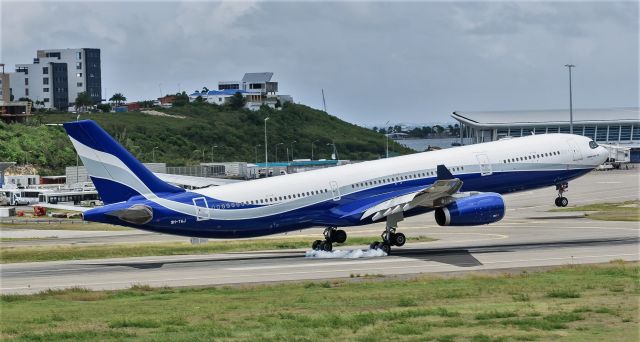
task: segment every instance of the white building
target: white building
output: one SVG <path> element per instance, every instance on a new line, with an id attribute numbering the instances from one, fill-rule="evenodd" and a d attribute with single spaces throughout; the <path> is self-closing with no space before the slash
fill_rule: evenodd
<path id="1" fill-rule="evenodd" d="M 271 81 L 273 74 L 272 72 L 262 72 L 260 73 L 245 73 L 241 81 L 222 81 L 218 82 L 218 90 L 213 90 L 206 92 L 195 92 L 189 95 L 191 103 L 199 97 L 209 103 L 214 103 L 220 105 L 227 103 L 230 97 L 238 93 L 242 94 L 246 101 L 245 109 L 258 110 L 263 104 L 275 109 L 278 103 L 283 104 L 287 102 L 293 102 L 293 98 L 289 95 L 278 95 L 278 82 Z"/>
<path id="2" fill-rule="evenodd" d="M 41 101 L 45 104 L 37 107 L 54 108 L 65 110 L 74 106 L 74 102 L 80 92 L 87 92 L 93 99 L 95 103 L 99 103 L 102 98 L 100 49 L 82 48 L 80 49 L 67 49 L 37 50 L 37 56 L 31 64 L 16 64 L 15 72 L 10 74 L 11 95 L 17 100 L 22 97 L 26 97 L 34 101 Z"/>

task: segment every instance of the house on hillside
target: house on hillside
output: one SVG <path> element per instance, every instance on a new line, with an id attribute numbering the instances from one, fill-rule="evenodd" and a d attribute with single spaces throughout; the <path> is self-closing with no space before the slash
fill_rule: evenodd
<path id="1" fill-rule="evenodd" d="M 230 97 L 239 92 L 246 100 L 245 108 L 252 110 L 258 110 L 262 105 L 266 105 L 272 108 L 277 108 L 279 103 L 281 105 L 287 102 L 293 102 L 293 98 L 289 95 L 278 95 L 278 82 L 272 81 L 273 72 L 261 72 L 259 73 L 245 73 L 241 81 L 222 81 L 218 82 L 218 90 L 211 90 L 207 92 L 201 92 L 197 91 L 189 95 L 190 102 L 195 102 L 200 96 L 205 102 L 221 105 L 227 103 Z"/>

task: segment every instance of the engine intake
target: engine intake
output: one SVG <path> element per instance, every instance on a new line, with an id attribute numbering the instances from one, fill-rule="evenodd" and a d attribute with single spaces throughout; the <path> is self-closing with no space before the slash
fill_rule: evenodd
<path id="1" fill-rule="evenodd" d="M 505 204 L 501 195 L 496 193 L 482 193 L 459 199 L 454 202 L 435 210 L 435 220 L 441 226 L 469 226 L 489 224 L 500 221 L 504 217 L 505 211 Z"/>

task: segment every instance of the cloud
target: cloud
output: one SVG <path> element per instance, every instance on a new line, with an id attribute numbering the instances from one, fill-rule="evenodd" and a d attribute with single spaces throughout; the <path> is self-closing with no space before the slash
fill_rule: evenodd
<path id="1" fill-rule="evenodd" d="M 30 62 L 37 49 L 69 47 L 97 47 L 102 49 L 103 84 L 108 93 L 122 92 L 130 99 L 156 98 L 160 93 L 215 87 L 218 80 L 234 80 L 251 71 L 273 71 L 283 93 L 289 93 L 298 101 L 318 108 L 322 106 L 321 89 L 326 90 L 328 110 L 351 122 L 379 124 L 391 119 L 400 122 L 446 121 L 453 110 L 467 110 L 558 108 L 566 106 L 566 62 L 576 63 L 574 101 L 577 107 L 628 106 L 638 104 L 638 2 L 624 2 L 285 2 L 241 1 L 219 2 L 20 2 L 4 1 L 0 4 L 2 61 L 8 65 Z"/>

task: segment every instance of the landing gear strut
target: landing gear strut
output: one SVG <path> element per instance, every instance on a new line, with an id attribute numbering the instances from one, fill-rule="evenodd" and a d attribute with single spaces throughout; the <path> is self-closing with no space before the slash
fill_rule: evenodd
<path id="1" fill-rule="evenodd" d="M 375 241 L 370 245 L 370 249 L 379 249 L 383 251 L 388 255 L 391 253 L 391 246 L 397 246 L 399 247 L 404 245 L 406 241 L 406 236 L 402 233 L 396 233 L 397 226 L 397 222 L 403 219 L 401 215 L 399 216 L 391 215 L 387 217 L 386 228 L 384 232 L 381 235 L 382 242 Z"/>
<path id="2" fill-rule="evenodd" d="M 323 236 L 324 234 L 325 240 L 315 240 L 312 245 L 312 249 L 316 250 L 325 251 L 332 251 L 332 243 L 343 243 L 347 240 L 347 235 L 345 231 L 336 229 L 336 227 L 327 227 L 324 231 Z"/>
<path id="3" fill-rule="evenodd" d="M 556 185 L 556 189 L 558 192 L 558 196 L 555 200 L 555 205 L 558 207 L 566 207 L 568 204 L 568 199 L 562 195 L 564 192 L 568 191 L 568 183 L 561 183 L 563 184 L 558 184 Z"/>

